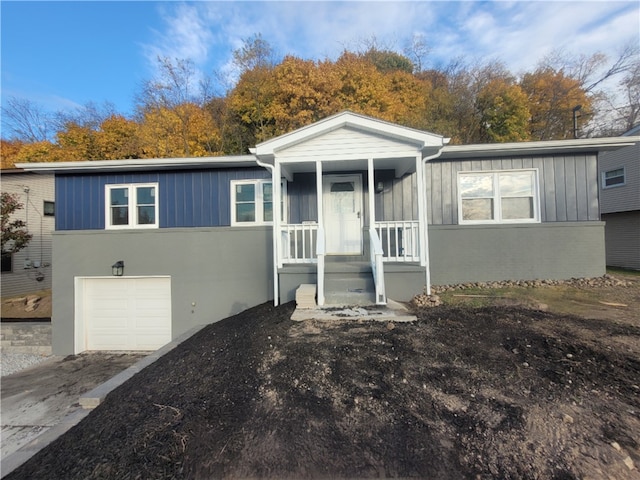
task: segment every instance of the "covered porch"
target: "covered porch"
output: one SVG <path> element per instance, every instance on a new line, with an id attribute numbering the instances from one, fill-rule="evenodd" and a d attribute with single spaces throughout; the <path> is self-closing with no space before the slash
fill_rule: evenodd
<path id="1" fill-rule="evenodd" d="M 404 281 L 418 282 L 421 288 L 430 285 L 428 262 L 428 239 L 423 161 L 438 156 L 446 138 L 345 112 L 312 125 L 258 145 L 254 152 L 259 164 L 271 170 L 273 181 L 273 205 L 282 205 L 273 209 L 274 302 L 288 301 L 299 284 L 314 284 L 317 306 L 368 302 L 385 306 L 389 292 L 398 292 Z"/>

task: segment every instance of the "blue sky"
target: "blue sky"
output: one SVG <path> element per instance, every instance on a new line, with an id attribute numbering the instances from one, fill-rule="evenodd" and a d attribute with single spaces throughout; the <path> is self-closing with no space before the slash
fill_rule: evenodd
<path id="1" fill-rule="evenodd" d="M 131 1 L 17 2 L 3 0 L 0 4 L 1 22 L 1 90 L 3 106 L 10 96 L 28 99 L 51 111 L 71 109 L 90 102 L 112 102 L 120 113 L 129 114 L 133 108 L 135 95 L 143 81 L 153 77 L 157 55 L 191 59 L 205 75 L 214 72 L 229 73 L 232 51 L 242 45 L 242 40 L 260 32 L 279 55 L 292 54 L 308 59 L 336 58 L 344 48 L 357 49 L 363 40 L 375 37 L 379 44 L 401 51 L 413 34 L 422 35 L 432 50 L 427 60 L 433 66 L 445 64 L 451 58 L 462 56 L 472 59 L 501 59 L 514 73 L 532 69 L 542 57 L 557 48 L 564 48 L 576 55 L 602 52 L 614 57 L 625 43 L 638 40 L 640 29 L 640 1 L 501 1 L 315 2 L 269 1 L 175 2 Z"/>

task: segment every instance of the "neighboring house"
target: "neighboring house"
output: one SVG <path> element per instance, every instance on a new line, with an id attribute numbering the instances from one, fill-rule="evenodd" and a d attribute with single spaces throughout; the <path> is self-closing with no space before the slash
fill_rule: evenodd
<path id="1" fill-rule="evenodd" d="M 599 159 L 600 201 L 601 220 L 605 222 L 605 233 L 606 265 L 612 266 L 640 270 L 640 141 L 634 144 L 616 151 L 603 153 Z M 640 135 L 640 124 L 623 135 L 627 137 Z"/>
<path id="2" fill-rule="evenodd" d="M 55 173 L 57 214 L 54 245 L 53 350 L 58 354 L 105 349 L 154 349 L 198 324 L 213 322 L 265 301 L 289 302 L 301 284 L 316 284 L 318 304 L 361 300 L 362 292 L 369 293 L 371 302 L 384 304 L 388 298 L 405 302 L 435 284 L 512 279 L 558 279 L 604 275 L 604 224 L 598 218 L 597 152 L 629 145 L 635 139 L 623 138 L 458 146 L 448 146 L 444 137 L 345 112 L 255 146 L 251 155 L 205 158 L 73 162 L 19 165 L 35 172 Z M 119 261 L 124 264 L 124 276 L 112 276 Z"/>
<path id="3" fill-rule="evenodd" d="M 52 261 L 51 234 L 54 229 L 55 208 L 54 185 L 54 174 L 41 175 L 31 172 L 27 172 L 21 169 L 8 169 L 0 171 L 1 191 L 17 195 L 24 207 L 13 214 L 13 218 L 25 221 L 28 230 L 33 236 L 27 247 L 15 253 L 7 252 L 2 252 L 1 287 L 3 297 L 27 294 L 51 288 L 52 284 Z"/>

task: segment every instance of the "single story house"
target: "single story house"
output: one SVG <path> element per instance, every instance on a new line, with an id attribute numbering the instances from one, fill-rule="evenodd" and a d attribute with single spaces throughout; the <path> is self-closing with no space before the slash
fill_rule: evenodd
<path id="1" fill-rule="evenodd" d="M 301 284 L 315 284 L 318 305 L 344 302 L 349 295 L 368 294 L 373 303 L 384 304 L 388 298 L 404 302 L 437 284 L 512 279 L 561 279 L 604 275 L 604 225 L 598 213 L 597 153 L 630 145 L 633 138 L 617 138 L 453 146 L 440 135 L 408 128 L 350 112 L 344 112 L 257 145 L 249 155 L 218 157 L 21 164 L 30 171 L 55 174 L 57 214 L 54 236 L 53 353 L 77 353 L 85 350 L 154 349 L 198 324 L 213 322 L 265 301 L 289 302 Z"/>
<path id="2" fill-rule="evenodd" d="M 601 219 L 605 224 L 605 236 L 606 264 L 610 266 L 640 270 L 640 141 L 615 151 L 605 152 L 599 158 L 600 204 Z M 640 124 L 623 134 L 623 138 L 640 135 Z"/>
<path id="3" fill-rule="evenodd" d="M 17 252 L 7 251 L 2 252 L 1 278 L 2 296 L 6 297 L 31 294 L 43 290 L 51 289 L 52 283 L 52 232 L 54 228 L 55 209 L 54 196 L 54 174 L 41 175 L 19 169 L 4 169 L 0 171 L 1 192 L 16 195 L 23 207 L 11 215 L 11 220 L 23 220 L 32 238 L 27 247 Z"/>

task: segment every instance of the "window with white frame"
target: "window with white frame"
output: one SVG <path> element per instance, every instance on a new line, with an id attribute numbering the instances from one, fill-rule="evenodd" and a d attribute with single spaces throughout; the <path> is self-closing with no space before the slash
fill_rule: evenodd
<path id="1" fill-rule="evenodd" d="M 231 225 L 248 225 L 271 224 L 273 221 L 273 186 L 271 180 L 237 180 L 231 182 Z M 281 183 L 281 219 L 285 222 L 284 201 L 286 183 Z"/>
<path id="2" fill-rule="evenodd" d="M 105 224 L 107 229 L 146 228 L 158 228 L 158 185 L 154 183 L 151 184 L 128 184 L 106 185 L 105 191 L 106 197 L 106 220 Z"/>
<path id="3" fill-rule="evenodd" d="M 461 224 L 494 223 L 510 223 L 539 222 L 539 198 L 537 169 L 527 170 L 493 171 L 477 172 L 458 172 L 458 211 Z"/>
<path id="4" fill-rule="evenodd" d="M 607 188 L 612 187 L 621 186 L 625 184 L 625 172 L 624 168 L 619 168 L 615 169 L 602 172 L 602 188 Z"/>

